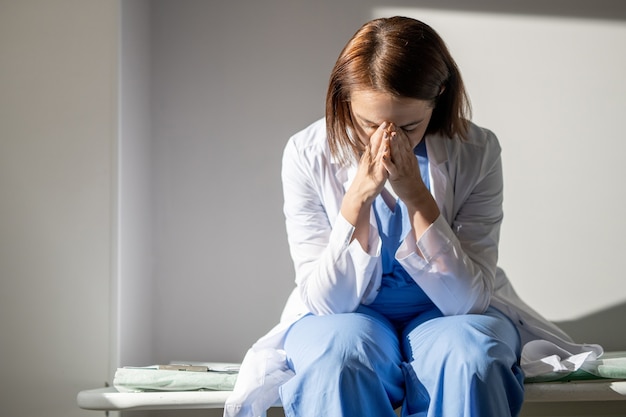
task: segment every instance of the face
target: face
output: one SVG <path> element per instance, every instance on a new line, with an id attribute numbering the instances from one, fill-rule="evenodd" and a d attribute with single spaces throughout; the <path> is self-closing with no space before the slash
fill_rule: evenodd
<path id="1" fill-rule="evenodd" d="M 414 148 L 421 141 L 431 118 L 433 109 L 431 101 L 402 97 L 396 97 L 388 93 L 371 90 L 356 90 L 351 93 L 350 104 L 352 115 L 359 138 L 366 145 L 375 131 L 384 122 L 393 123 L 397 130 L 403 132 L 409 139 L 410 143 Z"/>

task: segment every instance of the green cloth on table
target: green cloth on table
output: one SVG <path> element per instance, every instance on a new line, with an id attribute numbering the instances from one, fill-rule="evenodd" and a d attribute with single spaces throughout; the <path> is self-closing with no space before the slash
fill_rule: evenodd
<path id="1" fill-rule="evenodd" d="M 238 374 L 235 372 L 229 372 L 211 371 L 203 372 L 168 370 L 157 369 L 159 367 L 148 367 L 140 368 L 126 367 L 117 369 L 113 383 L 114 387 L 120 392 L 168 391 L 192 391 L 205 390 L 232 391 Z"/>

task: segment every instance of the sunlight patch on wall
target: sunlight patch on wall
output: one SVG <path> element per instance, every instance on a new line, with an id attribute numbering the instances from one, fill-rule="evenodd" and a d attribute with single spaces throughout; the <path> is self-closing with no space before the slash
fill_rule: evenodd
<path id="1" fill-rule="evenodd" d="M 417 18 L 431 25 L 446 41 L 461 70 L 472 101 L 475 122 L 494 131 L 502 143 L 505 180 L 505 219 L 502 231 L 500 265 L 504 267 L 518 291 L 532 305 L 552 320 L 568 320 L 626 302 L 626 286 L 619 263 L 625 251 L 626 219 L 622 211 L 626 200 L 626 187 L 622 183 L 626 142 L 622 128 L 626 106 L 626 54 L 622 53 L 626 40 L 625 22 L 573 18 L 450 11 L 414 8 L 375 8 L 371 17 L 402 15 Z"/>

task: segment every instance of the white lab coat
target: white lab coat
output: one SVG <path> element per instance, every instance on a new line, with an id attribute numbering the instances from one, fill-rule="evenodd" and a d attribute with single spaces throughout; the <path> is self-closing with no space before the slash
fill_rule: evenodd
<path id="1" fill-rule="evenodd" d="M 497 265 L 499 232 L 502 219 L 502 173 L 499 142 L 492 132 L 472 124 L 467 142 L 429 134 L 425 139 L 429 160 L 430 190 L 442 213 L 417 242 L 411 232 L 396 253 L 396 258 L 441 311 L 445 315 L 482 313 L 491 305 L 506 314 L 519 329 L 523 347 L 522 366 L 527 374 L 573 371 L 571 363 L 581 364 L 585 359 L 593 359 L 603 352 L 599 345 L 575 345 L 567 335 L 523 302 L 517 295 L 503 271 Z M 331 155 L 327 144 L 325 122 L 323 118 L 293 136 L 285 147 L 282 175 L 285 199 L 284 207 L 290 251 L 295 267 L 297 285 L 288 300 L 278 325 L 253 345 L 244 359 L 235 389 L 226 404 L 225 415 L 229 417 L 255 417 L 278 400 L 278 387 L 294 374 L 287 367 L 282 349 L 284 336 L 291 325 L 305 314 L 330 314 L 354 311 L 360 303 L 369 304 L 375 299 L 381 283 L 380 239 L 373 213 L 370 220 L 369 253 L 364 252 L 357 240 L 350 241 L 355 228 L 340 215 L 342 199 L 356 172 L 356 164 L 341 166 Z M 423 256 L 417 255 L 417 246 Z"/>

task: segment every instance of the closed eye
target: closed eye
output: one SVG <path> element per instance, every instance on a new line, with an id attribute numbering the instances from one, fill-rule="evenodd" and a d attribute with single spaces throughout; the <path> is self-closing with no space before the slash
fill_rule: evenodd
<path id="1" fill-rule="evenodd" d="M 370 131 L 374 131 L 378 129 L 379 125 L 371 124 L 362 124 L 363 129 L 366 130 Z"/>
<path id="2" fill-rule="evenodd" d="M 421 120 L 420 122 L 414 123 L 407 125 L 401 127 L 402 130 L 406 132 L 410 132 L 416 129 L 421 123 Z"/>

